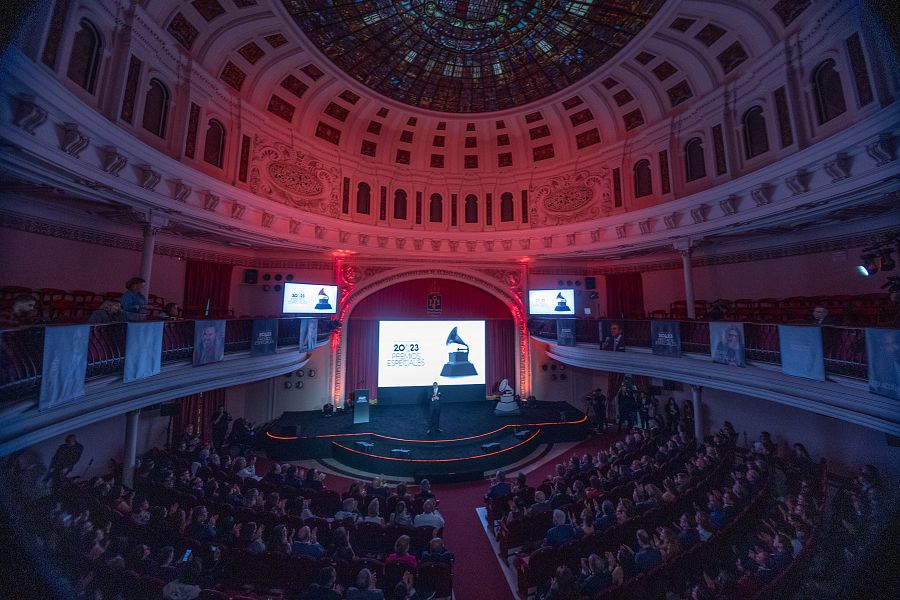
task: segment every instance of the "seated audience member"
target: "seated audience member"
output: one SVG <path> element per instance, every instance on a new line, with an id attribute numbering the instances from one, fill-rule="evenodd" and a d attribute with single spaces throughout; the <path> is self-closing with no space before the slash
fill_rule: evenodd
<path id="1" fill-rule="evenodd" d="M 125 322 L 127 319 L 120 302 L 115 300 L 107 300 L 102 303 L 100 307 L 92 313 L 89 319 L 89 323 L 94 324 L 101 324 L 119 322 Z"/>
<path id="2" fill-rule="evenodd" d="M 360 570 L 355 580 L 354 586 L 348 588 L 345 596 L 346 600 L 385 600 L 384 594 L 381 589 L 376 588 L 376 579 L 375 574 L 365 568 Z"/>
<path id="3" fill-rule="evenodd" d="M 301 487 L 309 489 L 318 489 L 320 490 L 324 488 L 323 482 L 325 478 L 325 474 L 320 472 L 314 468 L 310 468 L 307 472 L 306 477 L 302 482 Z M 237 426 L 237 421 L 236 423 L 233 429 Z"/>
<path id="4" fill-rule="evenodd" d="M 350 562 L 357 556 L 350 543 L 348 530 L 344 527 L 339 527 L 333 531 L 332 538 L 332 543 L 329 547 L 327 553 L 333 560 L 338 561 Z"/>
<path id="5" fill-rule="evenodd" d="M 578 585 L 574 575 L 569 567 L 565 566 L 558 566 L 551 579 L 549 588 L 546 593 L 540 596 L 540 600 L 575 600 L 578 596 Z"/>
<path id="6" fill-rule="evenodd" d="M 498 469 L 492 481 L 492 484 L 484 496 L 486 503 L 493 499 L 503 497 L 511 492 L 511 486 L 506 480 L 506 475 L 504 471 Z"/>
<path id="7" fill-rule="evenodd" d="M 579 578 L 579 592 L 585 596 L 592 596 L 601 590 L 611 586 L 613 583 L 612 573 L 609 571 L 606 559 L 598 554 L 591 554 L 589 557 L 581 559 L 581 572 Z"/>
<path id="8" fill-rule="evenodd" d="M 176 302 L 170 302 L 165 305 L 163 309 L 158 315 L 159 319 L 166 320 L 170 320 L 177 319 L 179 316 L 180 310 Z"/>
<path id="9" fill-rule="evenodd" d="M 524 518 L 526 511 L 525 500 L 520 496 L 508 497 L 508 505 L 506 519 L 507 523 L 514 521 L 521 520 Z"/>
<path id="10" fill-rule="evenodd" d="M 817 304 L 813 309 L 810 319 L 810 323 L 817 325 L 839 325 L 838 320 L 836 317 L 829 315 L 829 311 L 828 308 L 821 304 Z"/>
<path id="11" fill-rule="evenodd" d="M 638 571 L 645 573 L 662 563 L 662 554 L 659 549 L 653 546 L 652 539 L 646 530 L 640 528 L 636 535 L 637 542 L 639 547 L 638 551 L 634 554 L 634 562 Z"/>
<path id="12" fill-rule="evenodd" d="M 307 592 L 303 597 L 303 600 L 341 600 L 343 589 L 336 583 L 337 577 L 336 570 L 331 566 L 326 566 L 321 570 L 317 581 L 311 585 Z"/>
<path id="13" fill-rule="evenodd" d="M 612 501 L 607 499 L 602 502 L 601 509 L 601 513 L 596 516 L 594 523 L 594 527 L 596 531 L 601 532 L 616 524 L 616 508 Z"/>
<path id="14" fill-rule="evenodd" d="M 554 509 L 552 517 L 553 526 L 547 532 L 543 542 L 544 546 L 558 547 L 567 541 L 576 537 L 576 532 L 573 526 L 566 522 L 566 515 L 562 510 Z"/>
<path id="15" fill-rule="evenodd" d="M 193 453 L 199 445 L 201 441 L 199 437 L 194 433 L 194 424 L 187 424 L 185 428 L 184 432 L 179 439 L 178 443 L 176 446 L 180 451 L 184 452 Z"/>
<path id="16" fill-rule="evenodd" d="M 316 528 L 311 529 L 307 526 L 303 526 L 298 531 L 292 543 L 291 554 L 296 555 L 310 556 L 314 558 L 320 558 L 324 556 L 326 552 L 325 548 L 317 541 L 316 532 Z"/>
<path id="17" fill-rule="evenodd" d="M 379 525 L 384 525 L 384 518 L 380 516 L 380 500 L 376 497 L 369 502 L 367 510 L 367 514 L 363 519 L 364 522 L 368 522 L 375 523 Z"/>
<path id="18" fill-rule="evenodd" d="M 569 494 L 564 481 L 560 480 L 556 484 L 553 495 L 551 496 L 549 500 L 551 508 L 556 509 L 571 504 L 575 504 L 575 498 Z"/>
<path id="19" fill-rule="evenodd" d="M 383 500 L 387 500 L 389 493 L 389 489 L 388 485 L 384 483 L 383 477 L 379 476 L 373 478 L 372 482 L 365 485 L 366 496 L 377 496 Z"/>
<path id="20" fill-rule="evenodd" d="M 413 523 L 415 527 L 425 526 L 429 526 L 439 530 L 443 528 L 445 523 L 444 519 L 436 509 L 434 499 L 425 500 L 423 507 L 423 512 L 415 516 Z"/>
<path id="21" fill-rule="evenodd" d="M 243 457 L 239 457 L 236 462 L 235 474 L 242 479 L 252 479 L 258 481 L 262 479 L 256 472 L 256 464 L 257 460 L 256 456 L 250 456 L 248 460 Z"/>
<path id="22" fill-rule="evenodd" d="M 427 479 L 422 479 L 420 483 L 420 492 L 416 495 L 416 499 L 426 500 L 432 498 L 436 498 L 432 491 L 430 481 Z"/>
<path id="23" fill-rule="evenodd" d="M 262 539 L 264 526 L 258 526 L 254 521 L 249 521 L 239 525 L 238 546 L 246 549 L 255 554 L 260 554 L 266 551 L 266 546 Z"/>
<path id="24" fill-rule="evenodd" d="M 163 546 L 156 552 L 156 561 L 152 571 L 152 575 L 168 583 L 175 580 L 178 576 L 178 569 L 174 566 L 175 554 L 175 549 L 171 546 Z"/>
<path id="25" fill-rule="evenodd" d="M 683 513 L 679 520 L 679 525 L 680 531 L 677 536 L 682 548 L 686 550 L 701 542 L 701 538 L 695 525 L 694 519 L 689 513 Z"/>
<path id="26" fill-rule="evenodd" d="M 446 550 L 442 538 L 436 537 L 430 541 L 427 549 L 422 552 L 421 558 L 422 562 L 435 562 L 452 563 L 455 557 L 453 553 Z"/>
<path id="27" fill-rule="evenodd" d="M 546 496 L 543 491 L 537 490 L 534 497 L 535 501 L 527 510 L 527 515 L 536 515 L 551 511 L 552 509 L 549 502 L 547 501 Z"/>
<path id="28" fill-rule="evenodd" d="M 396 525 L 414 527 L 414 518 L 410 513 L 406 502 L 401 500 L 396 503 L 395 510 L 390 516 L 390 523 Z"/>
<path id="29" fill-rule="evenodd" d="M 407 534 L 399 536 L 394 545 L 394 552 L 387 556 L 387 561 L 392 562 L 401 562 L 415 568 L 417 564 L 416 556 L 409 554 L 410 538 Z"/>
<path id="30" fill-rule="evenodd" d="M 201 505 L 192 509 L 191 523 L 187 527 L 184 532 L 185 536 L 203 542 L 209 541 L 216 538 L 216 532 L 215 523 L 217 519 L 217 514 L 209 518 L 208 510 L 205 506 Z"/>
<path id="31" fill-rule="evenodd" d="M 413 585 L 413 577 L 411 571 L 406 571 L 403 576 L 401 581 L 397 583 L 392 593 L 391 600 L 421 600 Z"/>
<path id="32" fill-rule="evenodd" d="M 145 309 L 147 303 L 147 299 L 143 292 L 146 290 L 146 281 L 139 277 L 132 277 L 126 284 L 126 290 L 120 298 L 121 306 L 126 315 L 127 321 L 137 321 L 144 320 L 146 316 Z"/>
<path id="33" fill-rule="evenodd" d="M 202 572 L 202 566 L 199 559 L 192 559 L 182 565 L 179 570 L 177 579 L 166 584 L 162 591 L 164 600 L 192 600 L 199 597 L 201 592 L 200 583 Z"/>
<path id="34" fill-rule="evenodd" d="M 349 520 L 355 524 L 361 519 L 361 517 L 358 511 L 358 501 L 352 497 L 348 497 L 343 500 L 341 510 L 337 511 L 334 517 L 335 521 L 341 522 L 345 520 Z"/>
<path id="35" fill-rule="evenodd" d="M 37 299 L 29 294 L 21 294 L 14 297 L 12 308 L 7 311 L 0 312 L 0 328 L 11 328 L 29 326 L 37 324 L 39 320 L 38 313 L 36 309 Z"/>

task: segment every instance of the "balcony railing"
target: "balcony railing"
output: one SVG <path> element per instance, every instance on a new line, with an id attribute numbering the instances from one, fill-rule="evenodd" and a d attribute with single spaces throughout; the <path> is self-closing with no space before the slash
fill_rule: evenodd
<path id="1" fill-rule="evenodd" d="M 26 328 L 0 331 L 0 404 L 36 397 L 40 391 L 45 327 Z M 121 323 L 91 325 L 88 349 L 87 379 L 123 373 L 125 359 L 126 323 Z M 165 321 L 163 325 L 162 365 L 192 360 L 193 353 L 195 321 L 189 320 Z M 225 354 L 249 352 L 253 319 L 232 319 L 225 322 Z M 284 318 L 279 320 L 277 347 L 297 346 L 299 342 L 300 320 L 296 318 Z M 328 320 L 320 320 L 317 343 L 324 343 L 330 336 L 330 327 L 323 326 Z"/>
<path id="2" fill-rule="evenodd" d="M 861 328 L 824 326 L 822 332 L 826 374 L 867 380 L 867 361 L 865 343 L 865 330 Z M 761 363 L 782 364 L 777 323 L 744 323 L 745 354 L 748 361 Z M 679 321 L 682 352 L 710 355 L 709 321 Z M 651 348 L 651 320 L 624 320 L 626 347 L 637 348 Z M 576 324 L 576 343 L 599 344 L 599 321 L 595 319 L 579 319 Z M 556 320 L 548 318 L 531 318 L 528 323 L 532 336 L 549 341 L 556 341 Z"/>

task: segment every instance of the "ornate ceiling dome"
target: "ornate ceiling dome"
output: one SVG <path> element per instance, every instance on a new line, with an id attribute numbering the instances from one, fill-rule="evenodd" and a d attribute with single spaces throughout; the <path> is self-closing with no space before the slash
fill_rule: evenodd
<path id="1" fill-rule="evenodd" d="M 318 0 L 283 0 L 285 6 L 303 31 L 331 61 L 356 80 L 383 95 L 412 106 L 446 112 L 476 113 L 507 109 L 541 99 L 571 85 L 607 62 L 647 24 L 665 0 L 368 0 L 364 1 L 338 0 L 325 6 Z"/>

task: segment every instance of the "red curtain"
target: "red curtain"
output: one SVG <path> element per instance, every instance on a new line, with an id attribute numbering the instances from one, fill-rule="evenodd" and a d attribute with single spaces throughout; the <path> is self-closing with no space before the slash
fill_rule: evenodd
<path id="1" fill-rule="evenodd" d="M 347 365 L 345 383 L 345 391 L 350 394 L 357 389 L 368 389 L 371 395 L 377 397 L 378 321 L 365 319 L 351 319 L 348 325 Z"/>
<path id="2" fill-rule="evenodd" d="M 626 273 L 605 276 L 607 295 L 607 316 L 611 318 L 645 318 L 642 279 L 640 273 Z"/>
<path id="3" fill-rule="evenodd" d="M 225 404 L 225 388 L 220 388 L 180 398 L 180 413 L 174 418 L 173 429 L 173 434 L 176 438 L 183 433 L 185 427 L 189 424 L 193 424 L 195 432 L 203 441 L 212 440 L 212 418 L 217 408 Z"/>
<path id="4" fill-rule="evenodd" d="M 497 391 L 501 379 L 509 379 L 513 389 L 517 387 L 517 376 L 515 372 L 516 356 L 517 350 L 515 346 L 515 325 L 512 319 L 503 320 L 491 319 L 486 322 L 486 392 L 490 394 Z"/>
<path id="5" fill-rule="evenodd" d="M 186 265 L 184 303 L 184 312 L 187 317 L 199 317 L 203 315 L 209 302 L 209 316 L 219 318 L 227 316 L 229 309 L 229 305 L 232 269 L 232 265 L 228 264 L 193 261 L 188 261 Z"/>

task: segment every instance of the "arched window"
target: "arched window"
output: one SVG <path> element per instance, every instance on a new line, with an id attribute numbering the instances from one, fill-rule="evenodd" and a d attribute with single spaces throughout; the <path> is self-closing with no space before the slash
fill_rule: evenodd
<path id="1" fill-rule="evenodd" d="M 828 59 L 820 64 L 813 72 L 813 85 L 819 125 L 823 124 L 842 114 L 847 110 L 840 77 L 836 69 L 836 62 L 832 59 Z"/>
<path id="2" fill-rule="evenodd" d="M 501 195 L 500 202 L 500 218 L 501 222 L 510 222 L 514 220 L 514 203 L 513 194 L 509 192 L 506 192 Z"/>
<path id="3" fill-rule="evenodd" d="M 210 119 L 208 123 L 208 128 L 206 132 L 204 148 L 204 161 L 217 167 L 222 168 L 224 164 L 224 160 L 226 136 L 225 129 L 221 122 L 215 119 Z"/>
<path id="4" fill-rule="evenodd" d="M 698 137 L 690 139 L 685 145 L 684 150 L 685 173 L 686 179 L 689 182 L 705 177 L 706 173 L 705 168 L 705 161 L 702 140 Z"/>
<path id="5" fill-rule="evenodd" d="M 442 222 L 442 198 L 440 194 L 435 193 L 430 196 L 429 211 L 429 218 L 430 222 Z"/>
<path id="6" fill-rule="evenodd" d="M 94 94 L 100 64 L 102 49 L 102 39 L 95 26 L 85 18 L 79 22 L 80 28 L 74 37 L 67 72 L 68 78 L 90 93 Z"/>
<path id="7" fill-rule="evenodd" d="M 473 194 L 465 196 L 464 208 L 465 223 L 478 223 L 478 198 Z"/>
<path id="8" fill-rule="evenodd" d="M 763 115 L 763 109 L 759 106 L 754 106 L 747 111 L 743 117 L 744 138 L 745 152 L 747 158 L 749 159 L 767 152 L 769 148 L 765 119 Z"/>
<path id="9" fill-rule="evenodd" d="M 356 212 L 362 214 L 370 214 L 370 208 L 371 190 L 370 185 L 364 182 L 360 182 L 357 189 L 356 204 Z"/>
<path id="10" fill-rule="evenodd" d="M 394 199 L 393 216 L 394 219 L 405 220 L 407 219 L 407 193 L 402 188 L 395 191 Z"/>
<path id="11" fill-rule="evenodd" d="M 634 181 L 635 197 L 638 198 L 652 194 L 652 178 L 650 164 L 649 160 L 644 159 L 637 162 L 634 166 Z"/>
<path id="12" fill-rule="evenodd" d="M 143 128 L 161 138 L 165 138 L 166 131 L 169 96 L 167 88 L 158 79 L 151 79 L 148 91 L 145 96 L 144 110 L 142 122 Z"/>

